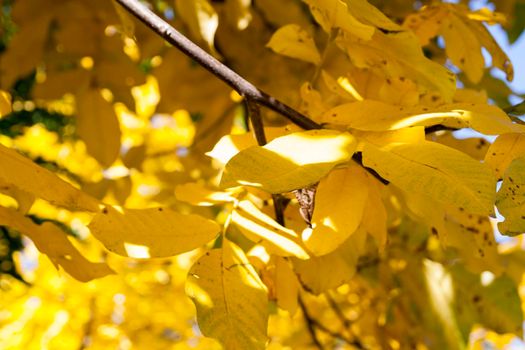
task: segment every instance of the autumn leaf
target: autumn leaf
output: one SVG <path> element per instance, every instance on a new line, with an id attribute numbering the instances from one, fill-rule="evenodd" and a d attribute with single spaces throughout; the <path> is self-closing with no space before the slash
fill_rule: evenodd
<path id="1" fill-rule="evenodd" d="M 463 103 L 447 104 L 435 108 L 422 106 L 406 107 L 393 105 L 371 100 L 364 101 L 353 102 L 337 106 L 325 112 L 319 119 L 323 122 L 340 125 L 361 130 L 374 131 L 396 130 L 409 127 L 420 126 L 444 125 L 453 128 L 465 128 L 470 127 L 486 135 L 491 135 L 525 131 L 525 126 L 513 123 L 503 111 L 495 106 L 485 105 L 479 105 Z"/>
<path id="2" fill-rule="evenodd" d="M 118 156 L 120 149 L 120 138 L 121 134 L 119 125 L 116 114 L 111 103 L 105 100 L 97 89 L 91 88 L 81 92 L 77 96 L 77 132 L 79 136 L 86 144 L 88 152 L 104 166 L 109 167 L 115 160 Z"/>
<path id="3" fill-rule="evenodd" d="M 232 213 L 231 219 L 233 224 L 245 235 L 251 240 L 264 246 L 271 253 L 280 256 L 295 256 L 301 259 L 308 259 L 309 255 L 304 246 L 298 234 L 292 230 L 286 228 L 276 222 L 271 218 L 259 210 L 254 204 L 247 200 L 243 200 L 238 203 L 237 207 Z"/>
<path id="4" fill-rule="evenodd" d="M 485 156 L 485 163 L 490 166 L 500 180 L 507 169 L 514 159 L 525 156 L 525 135 L 518 133 L 510 133 L 498 136 L 494 142 L 490 146 Z"/>
<path id="5" fill-rule="evenodd" d="M 464 154 L 451 148 L 431 142 L 426 141 L 418 144 L 401 144 L 383 148 L 378 148 L 368 143 L 363 150 L 363 164 L 377 171 L 380 175 L 405 191 L 425 194 L 439 202 L 456 205 L 472 213 L 488 215 L 493 214 L 493 205 L 495 197 L 495 186 L 496 182 L 489 168 Z"/>
<path id="6" fill-rule="evenodd" d="M 499 223 L 497 228 L 504 234 L 513 236 L 525 232 L 524 203 L 525 205 L 525 180 L 523 176 L 525 168 L 525 159 L 521 157 L 512 161 L 505 173 L 501 187 L 497 193 L 496 204 L 499 212 L 505 217 L 505 221 Z"/>
<path id="7" fill-rule="evenodd" d="M 221 179 L 221 187 L 225 188 L 243 184 L 261 188 L 272 193 L 279 193 L 286 192 L 313 184 L 326 174 L 336 165 L 348 161 L 351 157 L 355 148 L 355 139 L 349 134 L 326 130 L 314 130 L 300 133 L 296 133 L 278 138 L 262 147 L 254 146 L 240 152 L 227 163 Z"/>
<path id="8" fill-rule="evenodd" d="M 0 90 L 0 117 L 1 117 L 10 113 L 11 111 L 11 99 L 8 93 L 4 91 Z"/>
<path id="9" fill-rule="evenodd" d="M 305 244 L 315 255 L 319 256 L 327 254 L 333 251 L 355 232 L 361 223 L 367 201 L 368 193 L 368 189 L 367 176 L 364 170 L 354 165 L 345 169 L 338 169 L 333 171 L 326 177 L 322 179 L 317 187 L 315 198 L 315 205 L 312 218 L 312 229 L 303 233 L 303 237 Z"/>
<path id="10" fill-rule="evenodd" d="M 240 248 L 225 239 L 222 248 L 208 251 L 195 263 L 190 272 L 187 288 L 197 307 L 197 318 L 201 329 L 204 335 L 218 338 L 227 349 L 264 349 L 266 340 L 266 323 L 268 318 L 266 288 Z"/>
<path id="11" fill-rule="evenodd" d="M 214 52 L 214 39 L 218 24 L 218 16 L 211 4 L 206 0 L 198 0 L 194 1 L 190 0 L 176 0 L 175 2 L 177 10 L 183 17 L 186 21 L 193 36 L 202 40 L 208 45 L 208 48 Z"/>
<path id="12" fill-rule="evenodd" d="M 73 245 L 68 239 L 65 232 L 61 230 L 55 225 L 48 222 L 41 225 L 37 225 L 28 218 L 14 210 L 0 206 L 0 225 L 4 225 L 21 232 L 29 237 L 43 254 L 46 254 L 56 267 L 60 266 L 68 273 L 76 279 L 80 281 L 85 282 L 115 273 L 106 263 L 93 263 L 86 259 Z"/>
<path id="13" fill-rule="evenodd" d="M 0 185 L 2 185 L 4 191 L 15 188 L 26 193 L 30 193 L 51 203 L 75 210 L 82 210 L 94 212 L 98 210 L 98 201 L 87 194 L 74 187 L 50 171 L 37 165 L 14 150 L 0 145 L 0 161 L 3 165 L 0 168 Z"/>
<path id="14" fill-rule="evenodd" d="M 321 61 L 321 57 L 313 39 L 308 33 L 297 25 L 291 24 L 281 28 L 274 33 L 267 46 L 277 53 L 294 58 L 295 58 L 318 65 Z"/>
<path id="15" fill-rule="evenodd" d="M 121 255 L 142 258 L 166 257 L 186 252 L 204 245 L 216 237 L 220 230 L 220 226 L 212 221 L 196 215 L 183 215 L 169 209 L 160 208 L 140 209 L 128 209 L 118 210 L 107 205 L 103 210 L 96 215 L 89 225 L 92 234 L 104 244 L 107 249 Z"/>

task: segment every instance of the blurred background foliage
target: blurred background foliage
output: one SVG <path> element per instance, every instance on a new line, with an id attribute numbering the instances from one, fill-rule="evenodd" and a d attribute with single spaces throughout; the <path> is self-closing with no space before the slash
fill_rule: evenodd
<path id="1" fill-rule="evenodd" d="M 246 113 L 240 98 L 236 93 L 107 0 L 1 0 L 0 22 L 0 87 L 12 94 L 14 111 L 0 119 L 0 143 L 11 146 L 102 201 L 131 208 L 170 206 L 182 212 L 196 212 L 209 217 L 221 217 L 222 211 L 213 207 L 195 208 L 174 199 L 175 186 L 190 181 L 209 182 L 217 176 L 217 167 L 204 155 L 225 134 L 247 132 Z M 56 270 L 48 259 L 39 254 L 32 242 L 6 227 L 0 227 L 0 349 L 220 349 L 218 342 L 202 337 L 195 320 L 195 309 L 185 292 L 186 274 L 199 253 L 192 252 L 172 258 L 142 261 L 110 255 L 87 232 L 88 215 L 54 207 L 38 199 L 31 208 L 31 217 L 37 224 L 47 219 L 61 224 L 81 253 L 94 260 L 105 258 L 117 274 L 83 284 Z M 357 265 L 364 276 L 382 276 L 374 284 L 357 278 L 333 292 L 304 296 L 311 313 L 320 322 L 336 329 L 350 326 L 370 348 L 397 349 L 426 349 L 424 336 L 438 343 L 443 331 L 431 328 L 419 329 L 419 323 L 436 326 L 422 311 L 430 301 L 419 292 L 429 271 L 439 275 L 436 266 L 426 266 L 406 253 L 417 249 L 428 234 L 416 223 L 409 220 L 392 236 L 390 244 L 398 247 L 384 264 L 372 258 Z M 144 3 L 233 69 L 269 93 L 294 106 L 302 105 L 298 87 L 317 72 L 313 66 L 275 54 L 265 46 L 276 29 L 293 22 L 310 29 L 321 48 L 326 40 L 315 25 L 307 5 L 298 0 L 211 1 L 210 18 L 218 21 L 214 39 L 206 38 L 193 15 L 174 1 L 152 0 Z M 271 349 L 309 349 L 310 337 L 302 316 L 273 307 L 269 329 Z M 525 26 L 525 0 L 498 0 L 492 1 L 460 1 L 473 7 L 488 6 L 507 18 L 501 29 L 511 44 L 519 40 Z M 497 77 L 486 73 L 480 84 L 473 84 L 461 74 L 459 85 L 478 88 L 502 108 L 509 105 L 522 95 Z M 479 326 L 465 330 L 471 349 L 500 348 L 520 344 L 513 335 L 502 335 Z M 393 0 L 372 0 L 373 4 L 398 23 L 431 1 Z M 424 53 L 435 60 L 447 60 L 440 40 L 433 40 Z M 510 245 L 509 265 L 524 257 L 521 250 L 512 251 L 521 245 L 521 238 L 502 243 Z M 319 336 L 338 349 L 352 348 L 325 329 Z M 264 119 L 271 125 L 284 125 L 284 121 L 272 112 L 264 111 Z M 466 282 L 461 288 L 469 289 L 468 273 L 458 268 L 454 273 Z M 89 108 L 103 111 L 95 122 Z M 0 194 L 0 203 L 7 204 L 11 199 Z M 514 282 L 522 283 L 519 267 Z M 504 285 L 509 281 L 498 279 L 495 283 Z M 411 231 L 409 240 L 403 230 Z"/>

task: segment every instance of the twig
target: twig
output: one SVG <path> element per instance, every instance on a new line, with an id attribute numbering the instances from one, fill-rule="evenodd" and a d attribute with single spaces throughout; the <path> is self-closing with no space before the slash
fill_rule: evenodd
<path id="1" fill-rule="evenodd" d="M 315 319 L 311 317 L 301 296 L 299 296 L 298 299 L 298 303 L 300 307 L 304 317 L 306 325 L 311 336 L 312 340 L 314 343 L 319 349 L 323 349 L 323 347 L 315 331 L 315 326 L 317 323 Z"/>
<path id="2" fill-rule="evenodd" d="M 177 48 L 231 87 L 247 100 L 251 103 L 265 106 L 278 113 L 292 122 L 306 130 L 321 129 L 322 126 L 280 101 L 264 92 L 209 54 L 183 35 L 169 24 L 137 0 L 115 0 L 129 12 L 169 43 Z M 382 178 L 373 170 L 365 167 L 366 170 L 385 184 L 389 182 Z"/>
<path id="3" fill-rule="evenodd" d="M 89 317 L 83 328 L 83 333 L 80 345 L 78 350 L 83 350 L 89 347 L 92 343 L 92 338 L 93 328 L 95 320 L 96 305 L 96 301 L 95 297 L 91 297 L 89 301 Z"/>
<path id="4" fill-rule="evenodd" d="M 340 320 L 344 327 L 346 328 L 350 327 L 351 323 L 345 316 L 330 293 L 330 291 L 329 291 L 325 294 L 326 300 L 327 298 L 328 303 L 334 312 Z"/>
<path id="5" fill-rule="evenodd" d="M 259 105 L 249 99 L 245 99 L 245 103 L 249 118 L 252 124 L 255 137 L 259 146 L 263 146 L 267 143 L 267 139 L 265 133 L 261 115 Z"/>
<path id="6" fill-rule="evenodd" d="M 313 341 L 318 348 L 323 349 L 323 347 L 318 338 L 315 332 L 315 328 L 317 328 L 321 331 L 328 334 L 334 338 L 342 340 L 348 344 L 353 346 L 358 349 L 365 349 L 361 342 L 358 340 L 353 340 L 348 338 L 341 334 L 331 330 L 310 315 L 302 298 L 298 297 L 298 302 L 301 309 L 307 325 L 307 327 L 311 335 Z"/>
<path id="7" fill-rule="evenodd" d="M 455 131 L 459 130 L 457 128 L 449 127 L 439 124 L 437 125 L 430 126 L 425 128 L 425 134 L 428 135 L 428 134 L 440 131 Z"/>
<path id="8" fill-rule="evenodd" d="M 383 178 L 374 170 L 363 165 L 362 154 L 361 152 L 356 152 L 352 157 L 352 159 L 365 169 L 368 172 L 378 180 L 385 185 L 389 185 L 389 181 Z"/>
<path id="9" fill-rule="evenodd" d="M 321 126 L 301 113 L 257 88 L 251 83 L 206 52 L 137 0 L 115 0 L 130 13 L 146 25 L 169 43 L 177 48 L 231 87 L 235 90 L 242 96 L 256 103 L 267 107 L 283 116 L 304 129 L 320 129 Z"/>
<path id="10" fill-rule="evenodd" d="M 245 103 L 249 118 L 253 127 L 253 131 L 256 139 L 259 146 L 263 146 L 267 143 L 267 139 L 265 133 L 261 115 L 259 105 L 255 103 L 249 99 L 245 99 Z M 284 217 L 284 211 L 282 199 L 279 194 L 272 194 L 272 197 L 274 205 L 275 216 L 276 220 L 280 225 L 285 226 Z"/>

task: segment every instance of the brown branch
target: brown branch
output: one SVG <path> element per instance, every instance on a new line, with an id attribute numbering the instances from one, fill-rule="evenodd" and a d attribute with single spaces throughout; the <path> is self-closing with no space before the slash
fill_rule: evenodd
<path id="1" fill-rule="evenodd" d="M 231 87 L 248 100 L 267 107 L 283 116 L 304 129 L 320 129 L 321 126 L 299 112 L 261 90 L 206 52 L 141 3 L 137 0 L 115 0 L 130 13 L 168 42 L 177 48 Z"/>
<path id="2" fill-rule="evenodd" d="M 267 139 L 265 133 L 261 115 L 260 112 L 260 106 L 254 102 L 249 99 L 245 99 L 246 110 L 248 113 L 249 119 L 253 127 L 253 131 L 256 139 L 259 146 L 263 146 L 267 143 Z M 275 216 L 276 220 L 280 225 L 285 226 L 284 215 L 284 210 L 283 206 L 282 197 L 278 194 L 272 194 Z"/>
<path id="3" fill-rule="evenodd" d="M 307 130 L 316 129 L 320 129 L 323 127 L 299 112 L 261 90 L 202 49 L 145 6 L 138 0 L 115 0 L 129 12 L 160 36 L 196 62 L 235 90 L 251 104 L 255 104 L 262 105 L 280 114 L 295 124 Z M 364 167 L 366 170 L 385 184 L 389 182 L 380 177 L 374 170 Z"/>

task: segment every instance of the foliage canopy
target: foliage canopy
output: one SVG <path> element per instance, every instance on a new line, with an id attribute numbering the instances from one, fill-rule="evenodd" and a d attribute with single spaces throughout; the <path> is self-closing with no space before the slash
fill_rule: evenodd
<path id="1" fill-rule="evenodd" d="M 197 349 L 464 349 L 503 348 L 523 335 L 522 278 L 525 261 L 521 235 L 525 232 L 525 129 L 523 105 L 509 106 L 519 95 L 490 73 L 497 69 L 510 81 L 515 77 L 512 64 L 487 27 L 501 26 L 511 43 L 519 38 L 525 24 L 525 3 L 520 0 L 495 0 L 478 9 L 468 1 L 292 0 L 154 0 L 2 0 L 0 26 L 0 347 L 7 349 Z M 135 18 L 151 10 L 209 53 L 203 60 L 168 45 L 171 28 Z M 215 76 L 200 66 L 208 62 L 237 72 L 242 78 L 229 80 L 218 71 Z"/>

